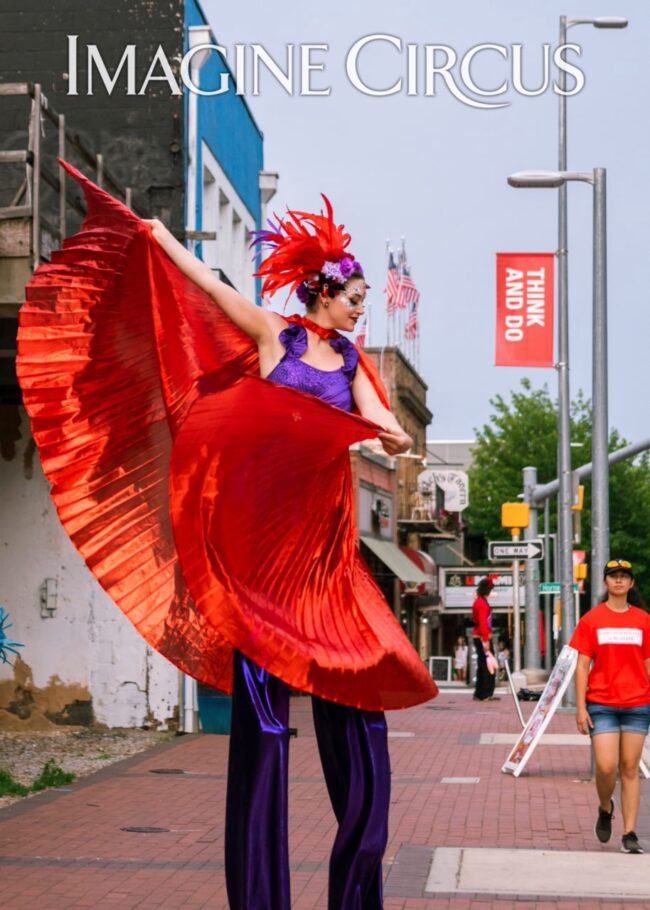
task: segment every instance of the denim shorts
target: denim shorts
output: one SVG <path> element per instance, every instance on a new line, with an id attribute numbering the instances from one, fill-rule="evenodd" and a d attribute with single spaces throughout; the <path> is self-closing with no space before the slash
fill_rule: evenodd
<path id="1" fill-rule="evenodd" d="M 593 724 L 589 731 L 591 736 L 602 733 L 623 732 L 629 732 L 647 735 L 650 724 L 650 704 L 625 708 L 590 702 L 586 702 L 586 708 Z"/>

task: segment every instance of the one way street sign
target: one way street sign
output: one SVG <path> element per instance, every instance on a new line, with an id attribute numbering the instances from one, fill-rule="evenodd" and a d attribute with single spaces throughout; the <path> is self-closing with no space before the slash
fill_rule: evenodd
<path id="1" fill-rule="evenodd" d="M 504 541 L 491 541 L 488 545 L 488 559 L 493 562 L 498 561 L 509 561 L 517 559 L 530 559 L 541 560 L 544 556 L 544 541 L 541 539 L 535 539 L 520 542 Z"/>

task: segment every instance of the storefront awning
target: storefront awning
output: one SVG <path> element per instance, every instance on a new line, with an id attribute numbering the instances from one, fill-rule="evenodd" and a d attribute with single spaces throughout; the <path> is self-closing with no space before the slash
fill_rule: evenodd
<path id="1" fill-rule="evenodd" d="M 433 596 L 438 595 L 438 583 L 436 563 L 430 555 L 423 551 L 414 549 L 406 546 L 401 546 L 400 550 L 410 561 L 424 573 L 427 578 L 427 583 L 418 585 L 418 593 Z"/>
<path id="2" fill-rule="evenodd" d="M 402 553 L 398 546 L 391 542 L 367 536 L 361 535 L 360 540 L 402 581 L 410 585 L 425 583 L 430 579 Z"/>

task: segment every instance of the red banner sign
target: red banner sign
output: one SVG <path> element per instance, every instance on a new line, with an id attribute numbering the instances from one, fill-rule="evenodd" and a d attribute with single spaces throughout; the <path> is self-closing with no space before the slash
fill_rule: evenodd
<path id="1" fill-rule="evenodd" d="M 500 366 L 552 367 L 554 363 L 553 352 L 553 319 L 554 253 L 497 253 L 497 304 L 495 365 Z"/>

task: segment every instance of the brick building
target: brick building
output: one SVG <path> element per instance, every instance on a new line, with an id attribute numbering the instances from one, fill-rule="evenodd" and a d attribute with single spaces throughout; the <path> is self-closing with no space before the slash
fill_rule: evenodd
<path id="1" fill-rule="evenodd" d="M 454 537 L 431 519 L 422 520 L 418 513 L 418 478 L 426 462 L 426 430 L 433 416 L 427 405 L 427 385 L 398 347 L 366 347 L 378 369 L 388 392 L 391 409 L 402 426 L 415 441 L 409 455 L 384 460 L 390 464 L 383 475 L 376 464 L 370 465 L 367 452 L 364 467 L 358 467 L 359 526 L 363 552 L 390 602 L 395 605 L 395 610 L 409 638 L 424 660 L 431 656 L 433 640 L 431 630 L 436 628 L 437 616 L 434 606 L 438 601 L 436 567 L 428 552 L 430 539 Z M 374 477 L 375 510 L 382 508 L 390 514 L 383 534 L 367 529 L 367 496 L 364 492 L 367 475 Z M 381 536 L 387 541 L 388 526 L 391 532 L 392 550 L 384 544 L 377 546 L 372 539 Z M 376 458 L 381 458 L 381 447 L 375 447 L 371 454 Z"/>

